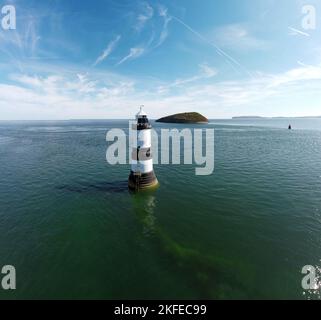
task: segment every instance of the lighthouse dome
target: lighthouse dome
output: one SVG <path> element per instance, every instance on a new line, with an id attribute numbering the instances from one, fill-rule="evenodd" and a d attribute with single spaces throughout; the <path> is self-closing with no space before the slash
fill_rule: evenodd
<path id="1" fill-rule="evenodd" d="M 145 106 L 140 106 L 140 110 L 136 115 L 137 120 L 139 118 L 147 117 L 147 114 L 143 111 L 143 107 Z"/>

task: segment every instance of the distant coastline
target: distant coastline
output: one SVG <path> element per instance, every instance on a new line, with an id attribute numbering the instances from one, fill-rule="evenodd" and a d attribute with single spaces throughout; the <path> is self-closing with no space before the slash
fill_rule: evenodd
<path id="1" fill-rule="evenodd" d="M 232 119 L 265 119 L 265 117 L 257 116 L 235 116 L 237 117 L 232 117 Z"/>
<path id="2" fill-rule="evenodd" d="M 282 116 L 271 117 L 257 116 L 236 116 L 231 118 L 234 120 L 241 119 L 250 119 L 248 120 L 257 119 L 299 119 L 310 118 L 308 119 L 315 118 L 321 118 L 321 116 L 300 116 L 294 117 L 288 116 L 290 117 Z"/>

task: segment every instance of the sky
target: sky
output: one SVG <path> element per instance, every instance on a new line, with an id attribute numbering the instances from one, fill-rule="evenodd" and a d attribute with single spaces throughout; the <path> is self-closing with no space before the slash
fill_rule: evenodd
<path id="1" fill-rule="evenodd" d="M 5 30 L 0 26 L 0 120 L 131 119 L 142 104 L 151 119 L 179 112 L 196 111 L 211 119 L 228 118 L 235 116 L 321 116 L 321 2 L 317 0 L 162 0 L 158 1 L 114 0 L 19 0 L 0 0 L 0 19 L 4 17 L 1 8 L 6 5 L 13 5 L 16 10 L 16 30 Z"/>

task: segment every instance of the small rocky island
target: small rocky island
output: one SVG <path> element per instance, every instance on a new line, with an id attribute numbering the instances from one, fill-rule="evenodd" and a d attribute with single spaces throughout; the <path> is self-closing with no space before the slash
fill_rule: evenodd
<path id="1" fill-rule="evenodd" d="M 165 123 L 182 123 L 197 124 L 208 123 L 208 119 L 202 115 L 196 112 L 191 112 L 187 113 L 181 113 L 172 115 L 156 120 L 156 122 Z"/>

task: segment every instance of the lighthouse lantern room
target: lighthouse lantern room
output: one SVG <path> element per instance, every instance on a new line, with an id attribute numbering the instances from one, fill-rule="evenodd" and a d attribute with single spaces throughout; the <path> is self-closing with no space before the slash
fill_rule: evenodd
<path id="1" fill-rule="evenodd" d="M 128 183 L 129 189 L 137 191 L 147 189 L 158 186 L 158 181 L 155 175 L 153 168 L 153 163 L 151 147 L 151 131 L 152 127 L 147 117 L 147 114 L 143 110 L 143 106 L 141 106 L 139 112 L 136 116 L 136 122 L 133 128 L 135 132 L 135 142 L 133 146 L 131 158 L 131 171 L 129 177 Z"/>

